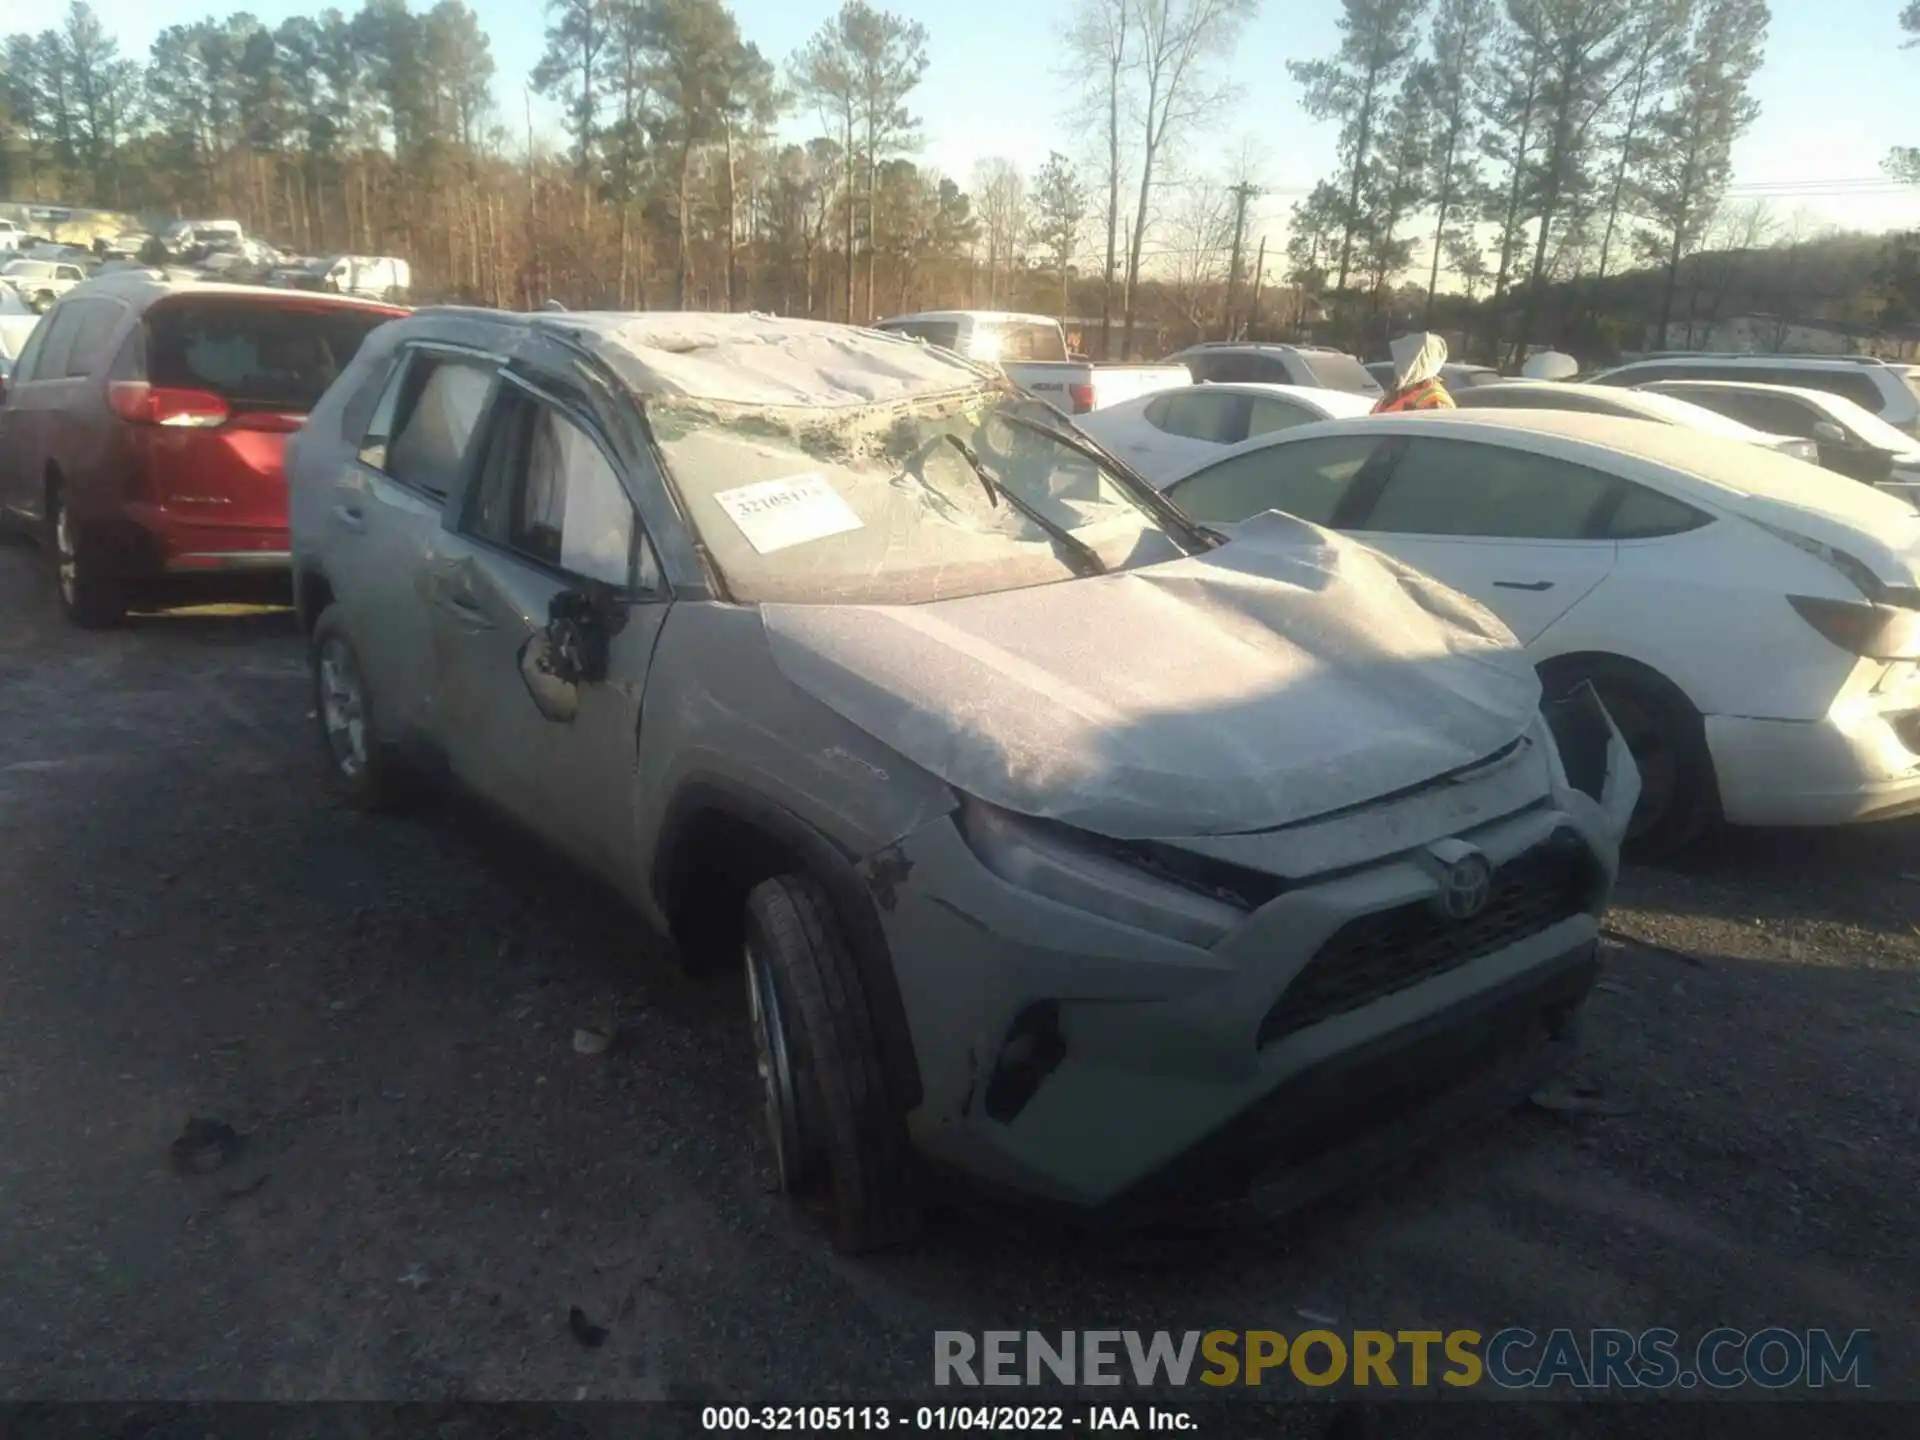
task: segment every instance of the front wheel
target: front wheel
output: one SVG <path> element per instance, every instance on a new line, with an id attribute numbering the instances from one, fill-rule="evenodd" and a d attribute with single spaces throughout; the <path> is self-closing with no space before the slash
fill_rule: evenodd
<path id="1" fill-rule="evenodd" d="M 834 1241 L 841 1250 L 855 1254 L 905 1242 L 917 1229 L 904 1121 L 891 1100 L 860 978 L 826 892 L 811 876 L 791 874 L 764 881 L 748 897 L 745 920 L 745 957 L 748 1000 L 765 1115 L 781 1191 L 801 1200 L 828 1192 Z"/>
<path id="2" fill-rule="evenodd" d="M 32 296 L 29 302 L 30 307 L 36 314 L 43 315 L 49 311 L 55 302 L 55 296 L 50 291 L 39 291 Z"/>
<path id="3" fill-rule="evenodd" d="M 1717 784 L 1700 714 L 1679 690 L 1655 673 L 1605 657 L 1598 658 L 1554 670 L 1548 679 L 1549 691 L 1558 694 L 1589 681 L 1608 712 L 1640 771 L 1641 791 L 1622 846 L 1635 859 L 1669 857 L 1699 837 L 1717 818 Z"/>

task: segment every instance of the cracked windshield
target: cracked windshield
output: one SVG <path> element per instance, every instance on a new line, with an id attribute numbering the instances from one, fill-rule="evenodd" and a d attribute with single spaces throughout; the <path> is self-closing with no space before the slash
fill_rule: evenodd
<path id="1" fill-rule="evenodd" d="M 652 401 L 646 412 L 673 484 L 734 598 L 747 601 L 913 603 L 1029 586 L 1173 559 L 1199 545 L 1166 530 L 1137 487 L 1097 458 L 1048 406 L 993 391 L 974 391 L 920 403 L 832 409 L 782 409 L 671 401 Z"/>

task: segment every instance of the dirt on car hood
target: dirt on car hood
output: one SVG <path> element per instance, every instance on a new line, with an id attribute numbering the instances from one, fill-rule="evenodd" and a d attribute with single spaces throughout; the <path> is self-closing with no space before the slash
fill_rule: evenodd
<path id="1" fill-rule="evenodd" d="M 999 806 L 1122 839 L 1243 833 L 1291 823 L 1390 794 L 1484 759 L 1523 733 L 1539 710 L 1536 673 L 1499 621 L 1480 606 L 1362 545 L 1277 513 L 1245 524 L 1231 543 L 1208 554 L 1103 577 L 912 606 L 763 605 L 772 656 L 784 675 L 861 729 L 956 788 Z"/>

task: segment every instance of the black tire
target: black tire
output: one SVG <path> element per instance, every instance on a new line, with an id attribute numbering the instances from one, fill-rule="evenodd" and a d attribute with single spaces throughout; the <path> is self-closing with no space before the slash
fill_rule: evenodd
<path id="1" fill-rule="evenodd" d="M 1543 670 L 1543 685 L 1549 697 L 1557 697 L 1585 681 L 1591 683 L 1627 744 L 1641 773 L 1641 795 L 1628 828 L 1623 848 L 1634 859 L 1666 858 L 1685 848 L 1719 821 L 1718 785 L 1699 712 L 1675 686 L 1653 672 L 1625 660 L 1602 656 L 1576 660 Z"/>
<path id="2" fill-rule="evenodd" d="M 761 882 L 746 903 L 744 949 L 770 1129 L 783 1189 L 800 1199 L 812 1198 L 824 1189 L 831 1202 L 831 1233 L 838 1249 L 858 1254 L 907 1242 L 918 1230 L 910 1154 L 902 1115 L 889 1094 L 864 990 L 828 895 L 814 879 L 792 873 Z M 786 1054 L 787 1096 L 777 1098 L 766 1065 L 770 1039 Z M 755 1001 L 756 974 L 773 1004 L 762 1006 Z M 778 1030 L 770 1036 L 761 1031 L 763 1018 Z"/>
<path id="3" fill-rule="evenodd" d="M 83 629 L 95 630 L 115 628 L 124 621 L 129 603 L 125 580 L 113 573 L 111 557 L 95 533 L 72 522 L 61 492 L 56 488 L 49 492 L 47 508 L 48 549 L 53 561 L 56 593 L 62 612 L 70 622 Z"/>
<path id="4" fill-rule="evenodd" d="M 390 807 L 399 793 L 391 759 L 373 727 L 373 708 L 361 665 L 338 605 L 328 605 L 315 622 L 310 650 L 313 702 L 323 768 L 330 786 L 350 808 L 372 812 Z"/>
<path id="5" fill-rule="evenodd" d="M 35 293 L 29 302 L 30 307 L 36 314 L 44 315 L 53 307 L 56 297 L 49 291 L 41 291 Z"/>

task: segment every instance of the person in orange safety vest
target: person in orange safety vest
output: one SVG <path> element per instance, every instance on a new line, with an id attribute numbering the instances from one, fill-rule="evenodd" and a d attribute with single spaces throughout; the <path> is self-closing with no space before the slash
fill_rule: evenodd
<path id="1" fill-rule="evenodd" d="M 1395 370 L 1395 383 L 1391 391 L 1376 404 L 1372 413 L 1378 414 L 1417 410 L 1457 408 L 1440 378 L 1440 372 L 1448 357 L 1448 347 L 1440 336 L 1431 333 L 1415 332 L 1391 341 L 1390 351 Z"/>

